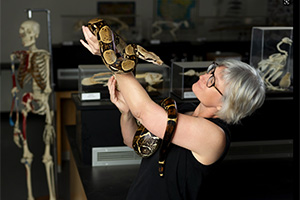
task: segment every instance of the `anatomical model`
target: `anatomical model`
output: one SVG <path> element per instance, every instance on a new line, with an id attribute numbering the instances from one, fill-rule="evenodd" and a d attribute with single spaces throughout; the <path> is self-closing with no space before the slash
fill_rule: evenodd
<path id="1" fill-rule="evenodd" d="M 275 90 L 280 91 L 285 90 L 289 87 L 290 83 L 290 74 L 288 71 L 287 74 L 283 76 L 280 82 L 279 86 L 274 86 L 272 83 L 276 81 L 283 73 L 284 68 L 286 65 L 286 61 L 288 56 L 288 52 L 280 48 L 281 45 L 284 44 L 292 45 L 293 40 L 292 42 L 291 38 L 285 37 L 276 45 L 277 49 L 280 53 L 275 53 L 271 55 L 266 59 L 263 60 L 258 63 L 258 69 L 262 74 L 262 78 L 264 79 L 266 86 L 269 90 Z"/>
<path id="2" fill-rule="evenodd" d="M 32 20 L 29 20 L 22 23 L 19 30 L 20 37 L 22 38 L 22 43 L 24 47 L 28 48 L 28 50 L 16 51 L 11 54 L 13 87 L 12 91 L 13 99 L 10 115 L 10 122 L 13 127 L 14 125 L 14 141 L 18 147 L 23 148 L 23 156 L 20 162 L 25 165 L 26 171 L 27 185 L 28 195 L 27 200 L 33 200 L 34 198 L 32 193 L 31 178 L 31 166 L 33 159 L 33 154 L 30 152 L 26 136 L 26 122 L 28 113 L 32 112 L 34 114 L 45 115 L 45 126 L 43 136 L 43 140 L 45 144 L 45 149 L 43 157 L 43 162 L 46 168 L 47 180 L 49 191 L 49 200 L 56 200 L 54 173 L 54 166 L 53 159 L 50 153 L 50 148 L 55 136 L 55 131 L 53 125 L 53 112 L 50 108 L 49 103 L 49 96 L 52 91 L 50 84 L 50 55 L 48 51 L 36 48 L 36 39 L 38 38 L 40 31 L 40 27 L 38 23 Z M 22 107 L 21 111 L 22 115 L 22 131 L 20 130 L 19 121 L 18 94 L 19 90 L 17 85 L 17 81 L 21 89 L 32 79 L 32 92 L 25 92 L 22 97 Z M 16 58 L 20 62 L 16 76 L 15 73 L 15 62 Z M 15 122 L 12 121 L 14 107 L 16 107 L 16 118 Z"/>

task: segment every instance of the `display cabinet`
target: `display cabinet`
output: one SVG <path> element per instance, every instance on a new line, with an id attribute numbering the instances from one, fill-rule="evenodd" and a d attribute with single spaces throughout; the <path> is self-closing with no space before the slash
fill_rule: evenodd
<path id="1" fill-rule="evenodd" d="M 71 95 L 76 107 L 76 140 L 82 161 L 86 164 L 91 165 L 92 163 L 92 149 L 95 147 L 105 147 L 120 146 L 124 146 L 123 139 L 121 134 L 120 123 L 120 113 L 116 106 L 112 104 L 109 100 L 105 101 L 81 101 L 79 94 L 75 93 Z"/>
<path id="2" fill-rule="evenodd" d="M 171 93 L 175 95 L 181 99 L 195 99 L 196 97 L 194 93 L 192 91 L 192 85 L 198 80 L 201 73 L 205 73 L 207 68 L 213 61 L 205 61 L 201 62 L 175 62 L 173 63 L 171 76 L 172 78 Z"/>
<path id="3" fill-rule="evenodd" d="M 106 85 L 108 80 L 111 76 L 112 74 L 107 68 L 105 65 L 79 65 L 78 68 L 79 68 L 79 72 L 78 89 L 80 98 L 82 101 L 93 100 L 108 99 L 109 97 L 109 93 Z"/>
<path id="4" fill-rule="evenodd" d="M 293 27 L 253 27 L 252 32 L 251 44 L 250 61 L 250 65 L 251 65 L 259 70 L 266 84 L 267 89 L 271 91 L 285 91 L 292 90 L 293 70 Z"/>
<path id="5" fill-rule="evenodd" d="M 153 64 L 143 63 L 142 63 L 137 65 L 136 72 L 136 77 L 137 79 L 146 90 L 152 99 L 163 99 L 169 96 L 170 92 L 170 67 L 164 64 L 160 66 L 158 66 Z"/>
<path id="6" fill-rule="evenodd" d="M 78 85 L 79 93 L 81 101 L 94 100 L 98 100 L 109 99 L 109 94 L 107 86 L 108 79 L 112 76 L 112 74 L 105 65 L 79 65 L 79 76 Z M 170 70 L 169 66 L 165 65 L 159 66 L 152 64 L 142 63 L 137 65 L 136 72 L 136 77 L 137 79 L 153 99 L 160 99 L 168 97 L 170 92 Z"/>

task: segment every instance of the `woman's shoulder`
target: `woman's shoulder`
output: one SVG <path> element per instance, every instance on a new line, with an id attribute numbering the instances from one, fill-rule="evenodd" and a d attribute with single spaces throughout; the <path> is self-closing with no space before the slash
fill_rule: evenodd
<path id="1" fill-rule="evenodd" d="M 230 139 L 230 131 L 227 123 L 221 119 L 219 118 L 204 118 L 218 126 L 222 129 L 223 129 L 224 132 L 227 138 L 228 136 Z"/>
<path id="2" fill-rule="evenodd" d="M 192 152 L 195 158 L 200 162 L 205 165 L 210 165 L 220 161 L 223 160 L 229 149 L 231 140 L 229 128 L 228 130 L 228 124 L 222 120 L 218 118 L 204 118 L 207 120 L 211 122 L 213 126 L 219 129 L 219 131 L 215 131 L 211 132 L 212 136 L 212 140 L 216 141 L 220 141 L 212 145 L 216 148 L 211 148 L 211 153 L 205 154 L 204 155 L 206 156 L 199 156 L 199 154 Z"/>

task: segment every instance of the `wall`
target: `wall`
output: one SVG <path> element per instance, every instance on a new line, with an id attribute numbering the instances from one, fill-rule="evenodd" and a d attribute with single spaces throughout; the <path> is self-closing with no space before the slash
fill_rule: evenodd
<path id="1" fill-rule="evenodd" d="M 97 15 L 97 2 L 106 0 L 91 0 L 87 1 L 75 0 L 53 0 L 49 1 L 45 0 L 9 0 L 1 2 L 1 46 L 0 63 L 10 63 L 9 56 L 12 51 L 23 49 L 18 33 L 19 28 L 21 23 L 27 19 L 27 14 L 23 11 L 29 8 L 35 9 L 40 8 L 49 9 L 51 13 L 52 39 L 52 44 L 59 44 L 64 42 L 66 33 L 65 24 L 68 17 L 77 16 L 93 17 Z M 211 38 L 213 40 L 237 39 L 233 33 L 239 33 L 235 28 L 229 31 L 211 31 L 212 27 L 220 27 L 220 24 L 230 23 L 230 21 L 219 21 L 231 15 L 231 11 L 228 6 L 229 0 L 213 0 L 209 1 L 201 0 L 196 0 L 196 7 L 191 14 L 194 18 L 194 23 L 195 29 L 183 35 L 182 39 L 190 39 L 194 40 Z M 246 20 L 252 20 L 252 23 L 263 23 L 267 14 L 267 10 L 268 0 L 244 0 L 242 3 L 239 16 Z M 136 9 L 137 25 L 142 32 L 142 36 L 148 38 L 151 33 L 151 24 L 153 19 L 154 7 L 154 0 L 141 1 L 135 0 L 128 0 L 136 2 Z M 37 21 L 41 24 L 41 33 L 38 42 L 38 48 L 47 49 L 47 34 L 46 13 L 33 13 L 33 19 Z M 111 0 L 111 2 L 126 2 L 126 0 Z"/>
<path id="2" fill-rule="evenodd" d="M 83 16 L 86 18 L 97 16 L 97 2 L 106 0 L 89 0 L 87 1 L 75 0 L 5 0 L 0 2 L 1 13 L 0 48 L 0 65 L 5 64 L 5 70 L 1 69 L 0 79 L 1 97 L 10 96 L 11 81 L 9 65 L 11 52 L 24 49 L 19 36 L 19 28 L 22 22 L 27 20 L 27 14 L 23 11 L 29 8 L 35 9 L 42 8 L 51 10 L 52 44 L 60 44 L 69 40 L 68 30 L 65 25 L 68 18 L 74 18 Z M 269 0 L 243 0 L 240 12 L 235 18 L 245 22 L 246 27 L 232 26 L 230 24 L 234 18 L 228 6 L 231 0 L 196 0 L 196 8 L 192 14 L 195 19 L 194 30 L 187 32 L 181 31 L 177 34 L 182 38 L 192 41 L 212 40 L 210 41 L 236 41 L 250 39 L 251 30 L 251 26 L 258 25 L 267 25 L 267 18 L 272 19 L 277 17 L 271 16 L 268 5 L 272 5 L 271 10 L 275 10 L 278 14 L 279 18 L 286 18 L 285 16 L 279 15 L 283 8 L 293 10 L 293 7 L 284 6 L 281 1 Z M 137 25 L 142 33 L 142 37 L 148 39 L 151 34 L 151 24 L 154 19 L 154 0 L 128 0 L 136 2 L 136 9 Z M 41 32 L 37 42 L 38 49 L 48 49 L 46 13 L 33 13 L 33 19 L 39 22 L 41 26 Z M 0 111 L 9 111 L 10 104 L 10 100 L 1 100 L 1 104 Z M 128 2 L 125 0 L 109 0 L 115 2 Z M 78 40 L 83 37 L 79 35 Z M 227 27 L 223 27 L 227 23 Z"/>
<path id="3" fill-rule="evenodd" d="M 36 9 L 40 8 L 49 9 L 51 14 L 52 44 L 58 44 L 63 41 L 62 34 L 62 16 L 74 15 L 93 16 L 97 16 L 97 4 L 98 0 L 80 1 L 82 0 L 50 0 L 52 1 L 44 0 L 12 0 L 6 1 L 1 1 L 1 48 L 0 63 L 10 63 L 9 56 L 12 51 L 23 49 L 18 32 L 20 26 L 23 21 L 27 20 L 27 14 L 23 11 L 29 8 Z M 38 48 L 42 48 L 47 49 L 47 36 L 46 13 L 33 13 L 33 20 L 38 21 L 41 25 L 41 33 L 38 42 Z M 152 17 L 153 3 L 152 1 L 136 1 L 136 11 L 137 16 L 142 16 L 146 18 Z M 111 2 L 115 1 L 122 2 L 125 0 L 111 0 Z"/>

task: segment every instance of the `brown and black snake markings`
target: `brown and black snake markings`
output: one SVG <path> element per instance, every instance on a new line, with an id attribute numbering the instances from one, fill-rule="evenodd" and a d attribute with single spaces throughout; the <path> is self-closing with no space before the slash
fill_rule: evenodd
<path id="1" fill-rule="evenodd" d="M 96 18 L 89 21 L 87 25 L 89 29 L 97 38 L 99 42 L 100 50 L 102 59 L 107 68 L 114 73 L 121 73 L 119 74 L 135 71 L 136 66 L 139 58 L 157 65 L 162 65 L 163 63 L 159 57 L 152 52 L 148 52 L 141 46 L 134 44 L 127 45 L 121 37 L 115 33 L 103 19 Z M 152 155 L 160 148 L 159 157 L 159 175 L 163 178 L 165 169 L 165 163 L 169 147 L 175 132 L 177 121 L 177 115 L 176 102 L 170 98 L 166 98 L 159 103 L 165 109 L 168 114 L 168 121 L 164 136 L 162 140 L 148 131 L 142 124 L 138 128 L 134 137 L 132 146 L 136 153 L 142 157 L 146 158 Z"/>
<path id="2" fill-rule="evenodd" d="M 133 44 L 129 44 L 127 45 L 125 41 L 117 34 L 116 34 L 104 20 L 100 18 L 96 18 L 89 21 L 87 26 L 92 33 L 96 36 L 99 42 L 100 50 L 102 59 L 104 63 L 108 68 L 110 70 L 114 73 L 127 73 L 135 70 L 137 63 L 139 58 L 157 65 L 162 65 L 163 63 L 161 59 L 157 55 L 152 52 L 149 52 L 139 45 Z"/>
<path id="3" fill-rule="evenodd" d="M 177 115 L 176 102 L 170 98 L 166 98 L 159 103 L 165 109 L 168 114 L 168 118 L 167 125 L 164 136 L 162 140 L 150 132 L 142 125 L 140 125 L 134 137 L 132 146 L 136 153 L 142 157 L 145 158 L 149 157 L 157 151 L 160 146 L 159 159 L 159 174 L 162 178 L 164 175 L 164 171 L 166 159 L 169 147 L 173 137 L 176 128 L 177 122 Z"/>
<path id="4" fill-rule="evenodd" d="M 164 176 L 165 164 L 166 159 L 169 147 L 174 135 L 177 123 L 177 113 L 176 102 L 171 98 L 166 98 L 161 102 L 161 106 L 166 110 L 168 114 L 168 118 L 167 125 L 164 137 L 162 141 L 159 157 L 159 174 L 162 178 Z"/>

